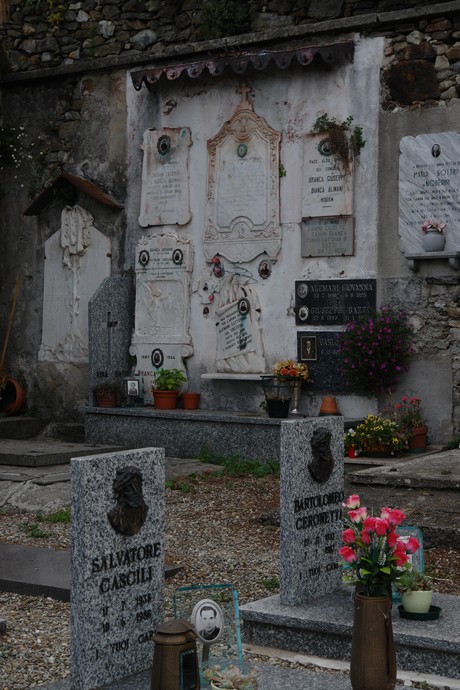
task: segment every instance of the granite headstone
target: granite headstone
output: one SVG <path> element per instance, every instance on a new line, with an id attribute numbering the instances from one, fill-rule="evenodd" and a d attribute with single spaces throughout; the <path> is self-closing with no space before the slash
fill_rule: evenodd
<path id="1" fill-rule="evenodd" d="M 338 550 L 341 544 L 342 522 L 342 503 L 344 499 L 343 454 L 343 417 L 329 417 L 325 418 L 312 418 L 296 421 L 283 421 L 281 425 L 281 492 L 280 507 L 281 527 L 280 550 L 280 601 L 286 605 L 301 605 L 313 598 L 327 594 L 339 588 L 341 579 Z"/>
<path id="2" fill-rule="evenodd" d="M 89 369 L 90 401 L 92 397 L 92 390 L 96 384 L 105 381 L 120 381 L 131 373 L 128 360 L 133 321 L 133 293 L 131 280 L 126 277 L 110 277 L 106 278 L 90 302 L 88 311 L 89 345 Z"/>
<path id="3" fill-rule="evenodd" d="M 304 362 L 309 368 L 312 381 L 308 386 L 308 391 L 336 392 L 346 392 L 350 389 L 343 383 L 342 368 L 339 351 L 339 338 L 342 332 L 336 331 L 318 331 L 297 331 L 297 355 L 298 361 Z"/>
<path id="4" fill-rule="evenodd" d="M 89 690 L 133 674 L 148 667 L 152 662 L 154 630 L 164 618 L 164 501 L 165 469 L 164 448 L 146 448 L 137 450 L 71 459 L 72 537 L 71 562 L 71 669 L 72 689 Z"/>

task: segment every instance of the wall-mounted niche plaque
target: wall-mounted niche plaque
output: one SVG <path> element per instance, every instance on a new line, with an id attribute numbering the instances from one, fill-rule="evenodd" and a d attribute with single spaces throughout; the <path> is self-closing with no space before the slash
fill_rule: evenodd
<path id="1" fill-rule="evenodd" d="M 296 325 L 344 325 L 364 314 L 370 309 L 376 309 L 376 279 L 359 279 L 353 280 L 295 281 L 295 303 Z"/>
<path id="2" fill-rule="evenodd" d="M 348 256 L 353 255 L 354 221 L 353 216 L 344 216 L 342 217 L 325 217 L 303 218 L 301 230 L 301 253 L 302 257 L 326 256 Z"/>

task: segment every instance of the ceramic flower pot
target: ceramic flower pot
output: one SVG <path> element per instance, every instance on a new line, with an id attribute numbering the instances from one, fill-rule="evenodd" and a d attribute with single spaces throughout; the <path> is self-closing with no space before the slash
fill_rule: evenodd
<path id="1" fill-rule="evenodd" d="M 113 408 L 117 407 L 117 397 L 116 393 L 96 393 L 96 401 L 98 407 L 109 408 Z"/>
<path id="2" fill-rule="evenodd" d="M 428 429 L 425 425 L 424 427 L 419 427 L 412 429 L 408 443 L 409 443 L 409 453 L 415 453 L 423 452 L 426 448 L 427 444 L 427 437 Z"/>
<path id="3" fill-rule="evenodd" d="M 188 392 L 182 394 L 182 402 L 183 408 L 188 410 L 197 409 L 199 405 L 200 397 L 199 393 Z"/>
<path id="4" fill-rule="evenodd" d="M 445 246 L 446 238 L 444 234 L 435 230 L 427 230 L 423 237 L 422 244 L 423 242 L 423 247 L 426 252 L 443 251 Z"/>
<path id="5" fill-rule="evenodd" d="M 432 603 L 432 598 L 433 592 L 430 590 L 423 591 L 402 592 L 401 598 L 402 604 L 405 610 L 410 613 L 428 613 Z"/>
<path id="6" fill-rule="evenodd" d="M 161 391 L 153 390 L 154 405 L 155 409 L 176 409 L 177 405 L 178 393 L 177 389 L 172 391 L 168 390 Z"/>

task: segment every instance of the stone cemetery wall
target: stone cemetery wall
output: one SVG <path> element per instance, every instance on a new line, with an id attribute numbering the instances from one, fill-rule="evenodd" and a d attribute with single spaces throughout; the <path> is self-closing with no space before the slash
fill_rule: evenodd
<path id="1" fill-rule="evenodd" d="M 155 629 L 164 620 L 164 450 L 155 448 L 71 459 L 72 526 L 71 579 L 71 663 L 72 688 L 86 690 L 104 685 L 149 667 L 153 654 L 152 640 Z"/>
<path id="2" fill-rule="evenodd" d="M 216 3 L 86 3 L 65 4 L 62 18 L 24 2 L 11 2 L 0 28 L 4 48 L 0 59 L 3 121 L 20 124 L 28 112 L 26 163 L 0 171 L 5 246 L 0 259 L 0 332 L 4 332 L 15 278 L 20 271 L 25 276 L 8 353 L 8 369 L 23 373 L 30 404 L 47 413 L 78 417 L 88 394 L 86 361 L 36 362 L 49 344 L 44 334 L 44 246 L 57 231 L 68 190 L 59 189 L 33 218 L 21 215 L 63 168 L 93 182 L 125 204 L 122 213 L 104 210 L 80 188 L 72 201 L 92 213 L 95 228 L 111 241 L 110 275 L 134 281 L 140 254 L 135 252 L 142 237 L 176 233 L 179 242 L 191 243 L 194 253 L 187 298 L 173 310 L 182 323 L 181 334 L 161 333 L 162 341 L 141 343 L 148 349 L 157 342 L 185 358 L 190 388 L 202 391 L 202 406 L 257 411 L 261 398 L 237 378 L 269 371 L 276 360 L 296 356 L 299 347 L 315 371 L 314 389 L 303 409 L 316 414 L 322 392 L 339 392 L 336 366 L 325 366 L 342 325 L 308 318 L 296 284 L 324 281 L 375 281 L 376 303 L 394 300 L 409 311 L 416 325 L 417 361 L 401 387 L 401 394 L 430 394 L 429 378 L 418 374 L 436 365 L 435 399 L 427 404 L 432 439 L 447 439 L 460 422 L 460 403 L 452 389 L 460 375 L 456 338 L 459 325 L 455 269 L 447 262 L 423 264 L 416 275 L 403 255 L 408 250 L 399 234 L 399 145 L 404 137 L 453 132 L 458 128 L 459 3 L 359 2 L 352 0 L 308 3 L 308 9 L 293 2 L 245 3 L 253 11 L 245 24 L 229 19 L 219 35 L 219 16 L 209 14 Z M 235 61 L 214 77 L 196 65 L 200 59 L 220 60 L 223 34 L 229 55 L 278 51 L 281 66 L 287 49 L 350 41 L 348 57 L 326 65 L 319 55 L 310 66 L 294 57 L 289 70 L 278 69 L 274 60 L 259 71 L 248 66 L 243 77 Z M 346 173 L 315 153 L 323 138 L 311 130 L 316 119 L 323 111 L 341 121 L 350 116 L 364 129 L 365 147 Z M 338 404 L 344 415 L 367 413 L 369 404 L 343 395 Z M 150 91 L 140 76 L 159 69 Z M 306 349 L 310 335 L 316 339 L 316 361 Z M 236 152 L 231 146 L 234 135 L 246 139 Z M 161 188 L 161 204 L 152 204 L 152 195 Z M 240 181 L 236 188 L 230 183 L 227 171 Z M 447 401 L 448 413 L 440 411 L 439 400 Z M 412 246 L 420 239 L 412 228 Z M 217 376 L 203 382 L 201 374 Z M 253 174 L 263 166 L 264 176 Z"/>

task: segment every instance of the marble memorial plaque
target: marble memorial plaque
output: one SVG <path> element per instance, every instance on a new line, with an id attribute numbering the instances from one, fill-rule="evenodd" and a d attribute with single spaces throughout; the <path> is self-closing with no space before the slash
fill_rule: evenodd
<path id="1" fill-rule="evenodd" d="M 363 315 L 370 309 L 376 310 L 376 279 L 358 279 L 356 280 L 295 281 L 295 303 L 296 325 L 343 325 Z"/>
<path id="2" fill-rule="evenodd" d="M 399 230 L 401 250 L 407 253 L 423 251 L 423 234 L 420 227 L 425 220 L 438 220 L 445 223 L 446 251 L 458 249 L 460 245 L 460 132 L 443 132 L 402 138 L 400 144 L 399 173 Z"/>
<path id="3" fill-rule="evenodd" d="M 182 358 L 193 354 L 190 331 L 190 282 L 194 255 L 192 241 L 174 233 L 166 233 L 160 235 L 141 237 L 136 250 L 136 276 L 135 321 L 130 353 L 138 358 L 136 374 L 142 382 L 145 402 L 152 403 L 151 389 L 153 382 L 153 372 L 162 368 L 178 368 L 185 371 Z"/>
<path id="4" fill-rule="evenodd" d="M 342 164 L 333 156 L 328 142 L 327 133 L 320 134 L 309 134 L 305 136 L 304 143 L 302 217 L 333 216 L 347 216 L 353 214 L 353 162 L 351 162 L 349 171 L 345 171 Z"/>
<path id="5" fill-rule="evenodd" d="M 208 261 L 218 254 L 234 262 L 247 262 L 264 252 L 271 258 L 277 257 L 281 244 L 281 235 L 279 213 L 279 146 L 281 134 L 268 126 L 264 119 L 256 115 L 246 96 L 246 89 L 243 89 L 243 98 L 231 120 L 225 124 L 215 138 L 208 141 L 208 224 L 205 232 L 204 251 Z"/>
<path id="6" fill-rule="evenodd" d="M 343 418 L 311 418 L 297 421 L 283 421 L 281 425 L 281 445 L 280 512 L 281 520 L 280 543 L 280 599 L 282 604 L 295 606 L 307 603 L 311 599 L 333 592 L 340 587 L 341 579 L 338 550 L 341 545 L 342 524 L 342 503 L 344 499 L 343 454 Z"/>
<path id="7" fill-rule="evenodd" d="M 38 361 L 88 363 L 88 304 L 104 279 L 110 275 L 111 241 L 95 228 L 92 214 L 81 206 L 65 207 L 61 215 L 61 228 L 50 237 L 45 243 L 44 286 L 42 332 L 42 341 L 38 356 Z"/>
<path id="8" fill-rule="evenodd" d="M 354 243 L 354 220 L 352 215 L 343 217 L 303 218 L 301 229 L 301 257 L 324 256 L 348 256 L 353 255 Z"/>
<path id="9" fill-rule="evenodd" d="M 297 331 L 297 353 L 298 361 L 305 362 L 309 368 L 312 381 L 308 386 L 308 391 L 332 392 L 336 393 L 349 391 L 343 382 L 341 372 L 341 363 L 338 346 L 340 331 Z"/>
<path id="10" fill-rule="evenodd" d="M 92 397 L 92 390 L 96 384 L 106 380 L 122 382 L 123 378 L 131 373 L 128 361 L 133 321 L 133 292 L 130 278 L 118 276 L 107 278 L 103 283 L 89 303 L 88 316 L 89 342 L 89 371 L 90 401 Z"/>
<path id="11" fill-rule="evenodd" d="M 170 224 L 186 225 L 191 218 L 189 192 L 188 163 L 189 151 L 192 142 L 190 129 L 186 127 L 176 128 L 149 129 L 144 134 L 142 147 L 144 152 L 142 176 L 141 205 L 139 223 L 142 227 Z"/>
<path id="12" fill-rule="evenodd" d="M 217 311 L 218 324 L 217 329 L 218 336 L 217 340 L 218 344 L 217 355 L 218 360 L 238 355 L 242 355 L 255 351 L 252 324 L 245 310 L 242 314 L 240 302 L 236 302 L 227 305 Z"/>
<path id="13" fill-rule="evenodd" d="M 165 483 L 164 448 L 146 448 L 95 456 L 71 459 L 72 535 L 71 566 L 71 669 L 72 687 L 76 690 L 89 690 L 129 676 L 150 666 L 152 661 L 152 641 L 155 628 L 164 620 L 164 489 Z"/>

